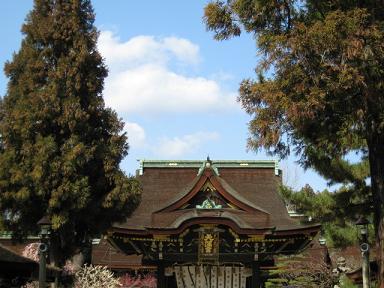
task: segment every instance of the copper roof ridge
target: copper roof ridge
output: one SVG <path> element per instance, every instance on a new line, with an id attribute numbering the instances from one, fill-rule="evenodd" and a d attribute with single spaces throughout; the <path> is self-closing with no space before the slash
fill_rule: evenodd
<path id="1" fill-rule="evenodd" d="M 159 160 L 144 159 L 140 160 L 137 160 L 143 163 L 148 165 L 153 164 L 160 164 L 179 163 L 191 164 L 200 165 L 197 167 L 199 167 L 204 163 L 208 161 L 206 160 Z M 276 160 L 244 160 L 246 159 L 239 160 L 241 159 L 235 160 L 213 160 L 209 159 L 209 160 L 213 165 L 218 164 L 241 164 L 245 163 L 256 164 L 271 164 L 271 165 L 276 163 Z"/>
<path id="2" fill-rule="evenodd" d="M 208 157 L 207 160 L 158 160 L 142 159 L 138 159 L 140 167 L 139 168 L 139 174 L 142 175 L 145 168 L 199 168 L 207 162 L 209 161 L 210 163 L 218 168 L 270 168 L 275 169 L 275 175 L 279 174 L 278 160 L 210 160 Z"/>

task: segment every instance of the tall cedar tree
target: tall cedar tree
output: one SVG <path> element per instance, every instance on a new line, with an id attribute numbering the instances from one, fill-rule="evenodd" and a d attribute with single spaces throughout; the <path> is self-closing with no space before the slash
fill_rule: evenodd
<path id="1" fill-rule="evenodd" d="M 91 238 L 107 229 L 112 222 L 122 220 L 133 211 L 140 198 L 140 186 L 134 178 L 128 177 L 120 170 L 119 163 L 127 153 L 128 147 L 126 135 L 122 132 L 123 124 L 114 111 L 105 107 L 102 92 L 104 79 L 107 75 L 107 70 L 96 47 L 98 33 L 94 25 L 94 14 L 89 0 L 35 0 L 33 9 L 27 17 L 22 29 L 24 36 L 19 52 L 15 53 L 12 60 L 5 65 L 5 72 L 9 80 L 7 92 L 0 103 L 0 210 L 3 215 L 4 228 L 14 232 L 15 237 L 22 238 L 29 234 L 38 232 L 37 222 L 44 214 L 51 218 L 53 225 L 53 231 L 50 238 L 55 261 L 59 266 L 67 258 L 86 246 Z"/>
<path id="2" fill-rule="evenodd" d="M 340 174 L 349 174 L 339 162 L 349 151 L 359 151 L 369 159 L 371 186 L 379 264 L 380 288 L 384 288 L 384 82 L 384 10 L 383 1 L 379 0 L 361 1 L 357 0 L 228 0 L 226 1 L 213 1 L 206 6 L 204 20 L 208 30 L 214 31 L 216 39 L 221 40 L 240 35 L 242 30 L 254 35 L 260 53 L 263 57 L 256 70 L 259 76 L 257 80 L 245 80 L 241 83 L 239 100 L 245 109 L 253 118 L 249 124 L 250 134 L 249 147 L 256 150 L 260 147 L 266 148 L 270 153 L 285 157 L 293 150 L 302 156 L 301 163 L 307 167 L 312 166 L 328 177 L 337 181 Z"/>

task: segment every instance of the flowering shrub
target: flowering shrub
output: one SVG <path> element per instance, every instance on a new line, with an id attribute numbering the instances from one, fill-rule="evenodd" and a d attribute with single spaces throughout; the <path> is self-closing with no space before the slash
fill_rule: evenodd
<path id="1" fill-rule="evenodd" d="M 152 274 L 148 274 L 141 278 L 141 285 L 143 285 L 138 287 L 147 288 L 156 288 L 157 284 L 157 279 Z"/>
<path id="2" fill-rule="evenodd" d="M 41 243 L 35 242 L 34 242 L 27 245 L 22 252 L 22 256 L 26 257 L 27 258 L 31 259 L 35 261 L 39 261 L 39 244 Z"/>
<path id="3" fill-rule="evenodd" d="M 23 288 L 37 288 L 39 287 L 39 283 L 35 281 L 36 282 L 29 282 L 22 286 L 20 287 Z"/>
<path id="4" fill-rule="evenodd" d="M 128 274 L 125 274 L 125 275 L 119 278 L 120 283 L 122 286 L 120 287 L 127 288 L 156 288 L 157 284 L 156 278 L 153 274 L 149 274 L 142 276 L 140 275 L 136 277 L 134 277 Z"/>
<path id="5" fill-rule="evenodd" d="M 119 280 L 115 278 L 112 272 L 106 267 L 102 266 L 84 265 L 80 270 L 76 272 L 75 277 L 75 283 L 74 287 L 77 288 L 112 288 L 121 287 Z"/>
<path id="6" fill-rule="evenodd" d="M 131 288 L 138 287 L 140 279 L 140 277 L 134 277 L 128 274 L 125 274 L 119 278 L 119 281 L 121 285 L 121 287 L 126 288 Z"/>
<path id="7" fill-rule="evenodd" d="M 73 263 L 72 261 L 68 260 L 67 260 L 63 268 L 62 272 L 63 276 L 67 276 L 74 275 L 78 269 L 76 269 L 76 267 Z"/>
<path id="8" fill-rule="evenodd" d="M 74 276 L 74 288 L 115 288 L 119 287 L 124 288 L 157 288 L 157 282 L 156 277 L 152 274 L 133 276 L 126 274 L 117 279 L 116 279 L 111 271 L 106 267 L 102 266 L 84 265 L 80 270 L 76 271 L 75 266 L 72 262 L 68 260 L 63 268 L 63 276 Z M 37 261 L 39 260 L 38 251 L 39 243 L 31 243 L 24 248 L 23 256 Z M 38 288 L 38 282 L 30 282 L 21 287 L 24 288 Z"/>

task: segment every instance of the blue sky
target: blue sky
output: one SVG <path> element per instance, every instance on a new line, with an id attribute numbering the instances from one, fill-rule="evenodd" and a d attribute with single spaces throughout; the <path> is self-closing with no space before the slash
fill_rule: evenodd
<path id="1" fill-rule="evenodd" d="M 94 0 L 93 4 L 96 14 L 96 25 L 100 31 L 98 46 L 109 68 L 109 75 L 105 82 L 104 96 L 107 105 L 115 109 L 126 124 L 125 129 L 128 133 L 130 148 L 129 154 L 121 165 L 128 174 L 133 174 L 138 167 L 137 159 L 205 159 L 208 155 L 213 159 L 273 159 L 262 153 L 246 152 L 247 124 L 249 118 L 236 101 L 238 85 L 242 79 L 253 77 L 257 58 L 255 42 L 250 35 L 243 35 L 230 41 L 218 42 L 214 40 L 211 33 L 207 32 L 202 21 L 203 9 L 207 1 L 199 0 L 174 0 L 152 1 L 115 0 L 111 1 Z M 7 0 L 2 2 L 2 7 L 0 11 L 1 37 L 0 61 L 1 65 L 12 57 L 12 53 L 19 49 L 21 38 L 20 28 L 28 12 L 33 6 L 33 0 L 13 1 Z M 284 183 L 298 188 L 308 183 L 316 190 L 326 189 L 326 182 L 313 171 L 304 171 L 296 165 L 292 157 L 280 162 Z M 0 95 L 5 95 L 7 80 L 2 72 L 0 76 Z"/>

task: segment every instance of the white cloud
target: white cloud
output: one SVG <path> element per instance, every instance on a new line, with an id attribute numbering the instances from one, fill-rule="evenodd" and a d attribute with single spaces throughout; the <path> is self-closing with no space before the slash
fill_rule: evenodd
<path id="1" fill-rule="evenodd" d="M 110 31 L 103 31 L 100 36 L 98 44 L 99 49 L 109 67 L 110 73 L 106 80 L 104 93 L 106 104 L 121 113 L 170 113 L 188 113 L 214 111 L 238 107 L 235 100 L 236 94 L 223 91 L 218 81 L 202 77 L 191 77 L 172 71 L 170 63 L 186 65 L 187 68 L 198 64 L 200 60 L 199 47 L 186 39 L 173 37 L 157 38 L 150 36 L 138 36 L 123 42 Z"/>
<path id="2" fill-rule="evenodd" d="M 153 147 L 154 153 L 163 157 L 175 158 L 178 157 L 183 157 L 187 154 L 195 151 L 204 143 L 210 141 L 218 140 L 219 134 L 215 132 L 197 132 L 197 133 L 181 136 L 183 137 L 174 137 L 172 138 L 164 137 L 160 139 L 159 144 L 155 147 Z"/>
<path id="3" fill-rule="evenodd" d="M 115 35 L 110 31 L 102 31 L 99 38 L 98 47 L 101 53 L 106 59 L 107 64 L 112 70 L 117 68 L 130 67 L 146 63 L 159 64 L 164 65 L 173 58 L 184 64 L 197 64 L 200 60 L 199 51 L 199 47 L 186 39 L 173 37 L 158 38 L 142 35 L 134 37 L 124 43 Z"/>
<path id="4" fill-rule="evenodd" d="M 178 60 L 185 63 L 196 64 L 200 61 L 199 51 L 199 47 L 188 40 L 186 39 L 182 39 L 174 37 L 166 37 L 163 42 L 165 47 L 176 56 Z"/>
<path id="5" fill-rule="evenodd" d="M 124 131 L 127 132 L 128 140 L 128 142 L 131 148 L 140 148 L 145 146 L 146 134 L 144 130 L 141 126 L 136 123 L 130 122 L 126 122 L 124 126 Z"/>
<path id="6" fill-rule="evenodd" d="M 159 65 L 142 65 L 142 66 L 124 71 L 113 77 L 106 83 L 105 92 L 107 105 L 119 111 L 128 112 L 149 112 L 153 113 L 170 112 L 189 112 L 215 110 L 229 106 L 235 101 L 235 95 L 222 96 L 222 92 L 217 82 L 202 77 L 190 78 L 173 72 Z"/>
<path id="7" fill-rule="evenodd" d="M 124 131 L 127 132 L 129 146 L 135 150 L 142 149 L 152 151 L 155 155 L 167 158 L 184 157 L 186 154 L 196 152 L 201 146 L 210 141 L 215 141 L 219 139 L 219 133 L 215 132 L 206 132 L 202 131 L 178 137 L 176 136 L 172 138 L 164 136 L 155 141 L 150 142 L 147 138 L 145 130 L 139 124 L 132 122 L 126 122 L 124 126 Z"/>

